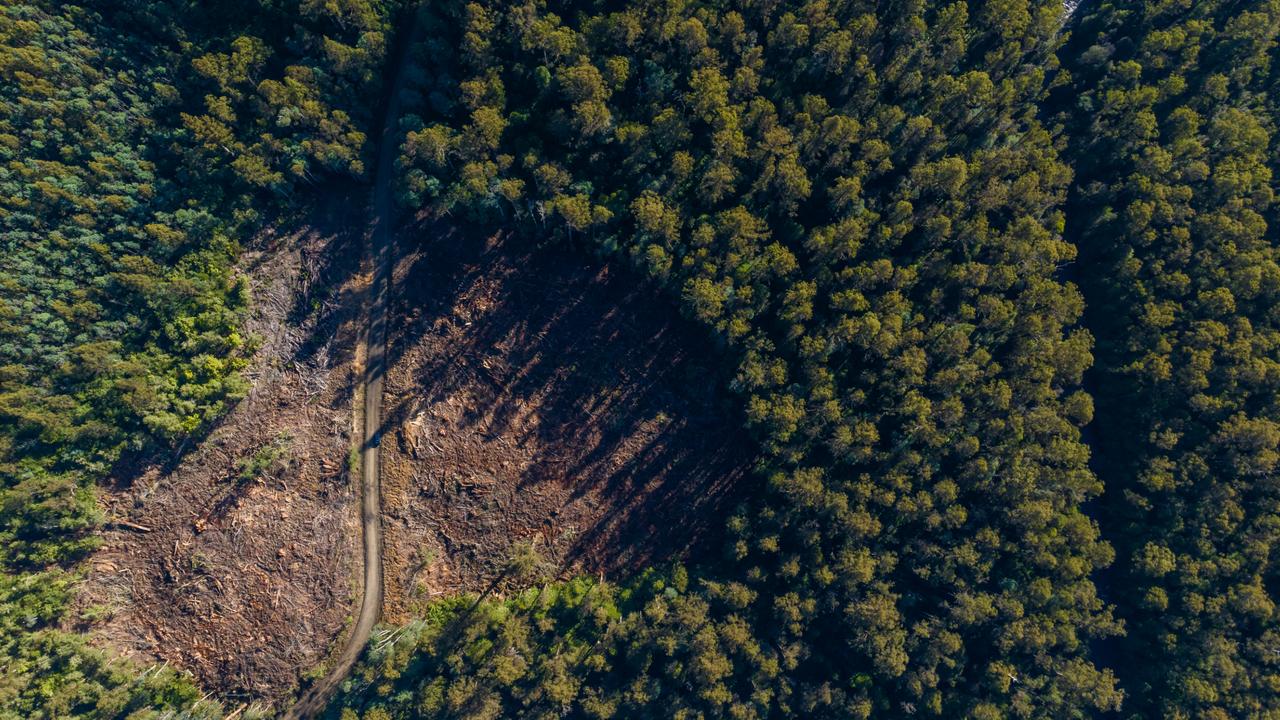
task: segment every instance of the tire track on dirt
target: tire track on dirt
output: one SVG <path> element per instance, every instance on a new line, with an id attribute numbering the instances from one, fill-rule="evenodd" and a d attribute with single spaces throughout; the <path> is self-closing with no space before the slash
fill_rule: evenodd
<path id="1" fill-rule="evenodd" d="M 397 142 L 400 96 L 411 51 L 420 33 L 417 9 L 408 9 L 409 28 L 398 51 L 383 126 L 372 193 L 370 235 L 374 276 L 366 298 L 368 321 L 362 332 L 366 360 L 362 383 L 364 395 L 363 439 L 361 451 L 361 519 L 364 553 L 363 594 L 356 623 L 338 659 L 325 677 L 310 688 L 284 716 L 292 720 L 318 717 L 359 659 L 380 616 L 383 602 L 383 573 L 380 483 L 380 447 L 382 396 L 389 309 L 395 211 L 393 196 L 394 168 L 399 146 Z"/>

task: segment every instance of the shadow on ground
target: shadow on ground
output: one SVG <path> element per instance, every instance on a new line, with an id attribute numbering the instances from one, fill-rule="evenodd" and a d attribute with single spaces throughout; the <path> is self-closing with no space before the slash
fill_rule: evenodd
<path id="1" fill-rule="evenodd" d="M 340 188 L 312 214 L 251 239 L 238 269 L 249 281 L 253 306 L 245 329 L 262 343 L 245 374 L 250 383 L 249 394 L 204 434 L 169 450 L 129 458 L 117 467 L 99 495 L 108 521 L 102 548 L 89 558 L 89 571 L 76 605 L 95 641 L 147 662 L 168 663 L 195 673 L 202 687 L 231 702 L 285 698 L 297 684 L 300 674 L 319 664 L 351 613 L 352 573 L 357 566 L 359 537 L 352 508 L 357 498 L 347 476 L 347 455 L 353 440 L 351 397 L 358 374 L 354 354 L 362 299 L 363 189 Z"/>
<path id="2" fill-rule="evenodd" d="M 389 518 L 387 545 L 401 555 L 389 558 L 388 583 L 405 601 L 485 588 L 501 575 L 516 543 L 533 543 L 552 573 L 614 573 L 669 559 L 718 552 L 717 534 L 753 463 L 752 444 L 745 438 L 715 361 L 720 356 L 702 330 L 680 319 L 670 302 L 632 273 L 563 249 L 534 249 L 511 236 L 474 237 L 434 226 L 409 234 L 396 275 L 397 298 L 392 329 L 384 435 L 384 505 Z"/>

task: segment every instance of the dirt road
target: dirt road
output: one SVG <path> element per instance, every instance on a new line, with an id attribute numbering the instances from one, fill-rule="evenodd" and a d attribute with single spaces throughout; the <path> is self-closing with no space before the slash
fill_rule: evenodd
<path id="1" fill-rule="evenodd" d="M 383 573 L 380 480 L 380 446 L 382 398 L 392 262 L 395 213 L 393 195 L 400 98 L 409 53 L 418 35 L 417 12 L 410 10 L 408 21 L 412 24 L 398 51 L 380 143 L 371 205 L 370 242 L 374 274 L 366 299 L 368 318 L 362 337 L 366 360 L 362 383 L 364 398 L 361 458 L 361 512 L 364 555 L 363 596 L 355 625 L 339 658 L 326 676 L 310 688 L 284 716 L 296 720 L 318 716 L 357 662 L 381 613 L 383 601 Z"/>

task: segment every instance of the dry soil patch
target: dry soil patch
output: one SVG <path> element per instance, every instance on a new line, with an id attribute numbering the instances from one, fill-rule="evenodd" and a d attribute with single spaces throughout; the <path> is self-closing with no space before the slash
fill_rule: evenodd
<path id="1" fill-rule="evenodd" d="M 547 562 L 546 575 L 613 573 L 717 547 L 713 537 L 753 459 L 715 366 L 717 354 L 701 330 L 682 320 L 669 302 L 633 274 L 565 250 L 535 248 L 503 235 L 479 238 L 434 227 L 406 234 L 395 278 L 397 293 L 391 328 L 382 449 L 388 619 L 400 620 L 430 599 L 464 591 L 502 590 L 519 582 L 503 575 L 516 543 L 531 543 Z"/>
<path id="2" fill-rule="evenodd" d="M 114 523 L 104 535 L 105 546 L 90 559 L 90 573 L 78 600 L 80 608 L 104 608 L 109 617 L 92 623 L 93 637 L 143 661 L 167 662 L 194 672 L 202 687 L 229 698 L 279 699 L 296 685 L 299 675 L 317 665 L 342 630 L 353 607 L 353 576 L 357 571 L 359 538 L 355 512 L 356 495 L 347 470 L 353 423 L 351 406 L 361 279 L 350 270 L 359 267 L 362 247 L 359 219 L 332 212 L 314 225 L 293 233 L 260 237 L 241 263 L 251 283 L 254 306 L 248 329 L 264 342 L 247 373 L 253 389 L 204 439 L 191 445 L 172 467 L 153 463 L 119 473 L 101 495 L 104 512 Z"/>

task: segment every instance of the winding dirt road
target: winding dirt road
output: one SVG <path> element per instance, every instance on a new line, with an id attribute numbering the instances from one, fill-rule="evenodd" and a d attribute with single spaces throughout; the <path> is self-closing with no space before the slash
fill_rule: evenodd
<path id="1" fill-rule="evenodd" d="M 398 51 L 379 147 L 371 207 L 372 213 L 369 234 L 374 274 L 366 299 L 367 322 L 361 334 L 366 359 L 362 385 L 364 397 L 361 461 L 361 515 L 364 556 L 363 595 L 355 625 L 342 652 L 328 674 L 309 689 L 284 716 L 292 720 L 301 720 L 321 714 L 362 653 L 380 616 L 383 602 L 383 571 L 380 485 L 380 447 L 382 396 L 394 241 L 395 209 L 393 196 L 400 98 L 410 51 L 418 36 L 420 27 L 415 9 L 409 9 L 410 28 Z"/>

